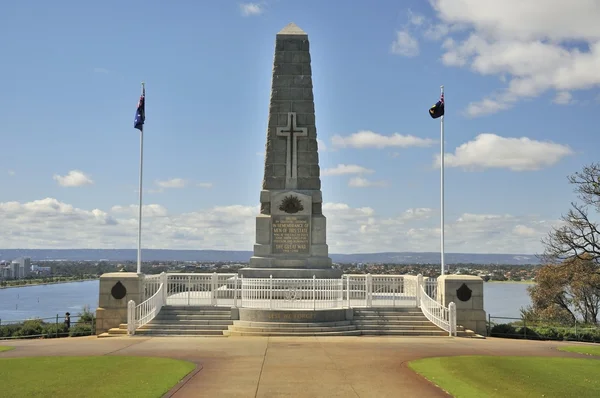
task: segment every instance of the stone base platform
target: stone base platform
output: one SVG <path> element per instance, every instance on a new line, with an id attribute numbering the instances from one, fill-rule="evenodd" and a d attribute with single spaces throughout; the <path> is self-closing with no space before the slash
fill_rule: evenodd
<path id="1" fill-rule="evenodd" d="M 274 309 L 238 308 L 237 320 L 244 322 L 261 322 L 298 323 L 314 323 L 351 321 L 353 318 L 353 310 L 344 308 L 340 309 L 318 309 L 314 310 L 304 309 Z M 234 317 L 232 310 L 232 318 Z"/>
<path id="2" fill-rule="evenodd" d="M 235 320 L 223 333 L 226 336 L 357 336 L 362 333 L 352 323 L 353 309 L 327 309 L 307 310 L 303 309 L 293 310 L 277 310 L 240 308 L 238 314 L 239 320 Z"/>
<path id="3" fill-rule="evenodd" d="M 338 279 L 342 277 L 342 272 L 340 269 L 326 268 L 312 268 L 301 269 L 279 268 L 244 268 L 239 271 L 239 275 L 245 278 L 269 278 L 271 275 L 273 278 L 310 279 L 314 276 L 318 279 Z"/>

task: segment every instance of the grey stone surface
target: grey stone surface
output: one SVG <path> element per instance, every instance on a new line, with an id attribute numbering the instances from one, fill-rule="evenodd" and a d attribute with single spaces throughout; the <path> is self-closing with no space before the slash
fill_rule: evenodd
<path id="1" fill-rule="evenodd" d="M 271 276 L 274 278 L 311 278 L 314 276 L 318 279 L 341 279 L 342 271 L 338 269 L 328 268 L 320 268 L 316 269 L 304 268 L 256 268 L 249 267 L 240 270 L 240 274 L 245 278 L 268 278 Z"/>
<path id="2" fill-rule="evenodd" d="M 275 310 L 263 309 L 239 308 L 239 320 L 251 322 L 272 322 L 295 323 L 333 322 L 345 321 L 347 314 L 346 309 L 303 310 Z"/>
<path id="3" fill-rule="evenodd" d="M 320 278 L 338 278 L 342 273 L 332 269 L 332 262 L 328 255 L 328 246 L 326 240 L 326 219 L 322 212 L 322 198 L 313 88 L 311 59 L 307 34 L 292 22 L 276 35 L 271 94 L 268 112 L 268 124 L 265 149 L 264 177 L 260 197 L 260 214 L 256 220 L 256 239 L 254 247 L 254 255 L 250 260 L 250 267 L 239 272 L 245 277 L 267 277 L 274 272 L 281 278 L 302 278 L 316 276 Z M 290 212 L 280 210 L 284 207 L 283 199 L 293 196 L 301 210 L 292 207 Z"/>

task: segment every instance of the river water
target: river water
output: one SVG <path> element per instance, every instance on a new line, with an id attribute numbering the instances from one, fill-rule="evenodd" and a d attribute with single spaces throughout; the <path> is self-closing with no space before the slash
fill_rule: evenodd
<path id="1" fill-rule="evenodd" d="M 34 318 L 51 318 L 57 315 L 62 316 L 68 311 L 74 316 L 86 306 L 94 312 L 98 304 L 98 298 L 99 280 L 87 281 L 47 285 L 42 285 L 0 289 L 0 321 L 20 320 Z M 528 285 L 520 283 L 484 283 L 484 305 L 487 314 L 493 317 L 520 317 L 520 308 L 530 305 L 530 300 L 526 289 Z"/>

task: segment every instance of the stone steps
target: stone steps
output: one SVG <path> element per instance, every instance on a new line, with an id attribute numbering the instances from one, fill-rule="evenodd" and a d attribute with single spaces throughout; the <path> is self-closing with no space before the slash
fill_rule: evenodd
<path id="1" fill-rule="evenodd" d="M 157 328 L 141 329 L 136 330 L 136 335 L 147 336 L 219 336 L 223 337 L 223 329 L 210 330 L 196 329 L 179 329 L 176 327 L 168 329 L 162 328 Z"/>
<path id="2" fill-rule="evenodd" d="M 437 336 L 444 337 L 448 337 L 448 333 L 440 329 L 436 330 L 396 330 L 366 329 L 361 329 L 360 331 L 362 336 L 405 336 L 422 337 Z"/>
<path id="3" fill-rule="evenodd" d="M 229 325 L 188 325 L 179 323 L 173 324 L 156 324 L 152 322 L 137 329 L 136 334 L 141 331 L 162 330 L 223 330 L 232 324 L 231 320 Z"/>
<path id="4" fill-rule="evenodd" d="M 321 322 L 314 323 L 292 322 L 264 322 L 242 321 L 234 321 L 232 325 L 227 328 L 223 333 L 227 336 L 353 336 L 360 335 L 360 333 L 351 321 Z"/>
<path id="5" fill-rule="evenodd" d="M 354 310 L 354 319 L 350 321 L 324 322 L 318 323 L 274 322 L 232 321 L 230 310 L 219 307 L 172 307 L 168 306 L 163 308 L 156 318 L 136 331 L 136 335 L 147 336 L 208 336 L 350 336 L 447 336 L 449 334 L 429 321 L 418 308 L 362 308 Z M 117 328 L 112 329 L 98 337 L 127 336 L 127 324 L 122 324 Z M 476 334 L 459 326 L 456 334 L 461 337 L 479 337 Z"/>
<path id="6" fill-rule="evenodd" d="M 233 324 L 231 317 L 231 310 L 227 308 L 199 306 L 192 307 L 182 306 L 165 306 L 155 318 L 147 324 L 136 330 L 136 335 L 153 336 L 223 336 L 223 331 Z"/>
<path id="7" fill-rule="evenodd" d="M 168 319 L 154 319 L 151 323 L 154 325 L 169 325 L 173 324 L 184 325 L 193 325 L 197 326 L 206 325 L 223 325 L 227 326 L 232 324 L 232 321 L 229 319 L 216 319 L 218 320 L 210 319 L 203 319 L 199 320 L 193 319 L 178 319 L 174 320 Z"/>
<path id="8" fill-rule="evenodd" d="M 334 332 L 355 331 L 356 327 L 351 325 L 345 326 L 340 326 L 308 327 L 289 328 L 291 327 L 277 327 L 277 325 L 262 328 L 256 327 L 244 327 L 233 325 L 228 328 L 229 331 L 242 332 L 249 332 L 288 333 L 298 333 L 303 334 L 307 333 L 324 332 Z"/>
<path id="9" fill-rule="evenodd" d="M 353 320 L 359 320 L 368 322 L 385 321 L 423 321 L 430 322 L 424 315 L 417 316 L 419 315 L 396 316 L 398 315 L 390 316 L 365 316 L 355 315 Z"/>
<path id="10" fill-rule="evenodd" d="M 250 331 L 228 330 L 223 332 L 225 336 L 239 336 L 274 337 L 279 336 L 283 337 L 290 336 L 296 337 L 325 336 L 360 336 L 361 332 L 357 330 L 331 331 L 326 331 L 312 330 L 317 328 L 302 328 L 307 330 L 300 331 L 299 329 L 293 330 L 294 329 L 278 331 Z"/>
<path id="11" fill-rule="evenodd" d="M 161 315 L 160 312 L 155 319 L 159 319 L 165 321 L 177 322 L 182 321 L 193 321 L 214 320 L 231 320 L 231 314 L 199 315 L 189 315 L 169 314 Z"/>
<path id="12" fill-rule="evenodd" d="M 405 336 L 446 336 L 449 334 L 429 321 L 419 309 L 415 308 L 362 308 L 354 310 L 354 318 L 352 322 L 363 335 L 367 336 L 382 335 Z"/>
<path id="13" fill-rule="evenodd" d="M 356 325 L 383 325 L 381 326 L 390 325 L 413 325 L 417 326 L 432 325 L 427 318 L 423 319 L 420 318 L 416 319 L 370 319 L 354 318 L 353 322 Z"/>

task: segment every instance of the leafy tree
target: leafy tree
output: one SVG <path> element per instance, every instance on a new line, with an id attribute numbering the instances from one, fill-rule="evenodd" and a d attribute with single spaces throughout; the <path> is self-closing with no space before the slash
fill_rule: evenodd
<path id="1" fill-rule="evenodd" d="M 532 301 L 532 312 L 541 318 L 554 320 L 560 323 L 572 323 L 579 319 L 588 324 L 597 323 L 600 310 L 600 265 L 589 258 L 582 258 L 574 257 L 558 264 L 549 264 L 540 268 L 536 278 L 537 284 L 527 288 Z"/>

